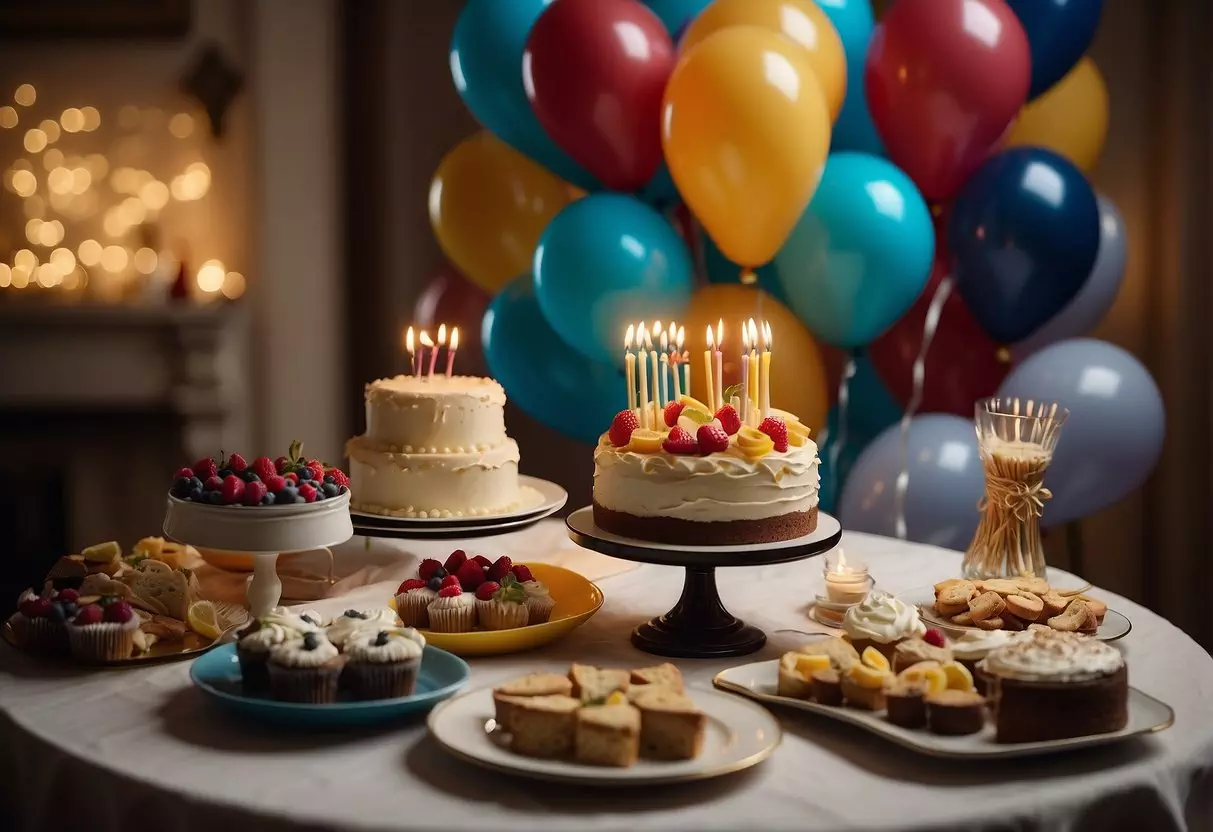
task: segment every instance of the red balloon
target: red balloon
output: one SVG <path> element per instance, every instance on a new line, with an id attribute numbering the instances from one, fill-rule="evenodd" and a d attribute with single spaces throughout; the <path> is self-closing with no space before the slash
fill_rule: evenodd
<path id="1" fill-rule="evenodd" d="M 971 418 L 976 400 L 994 395 L 1010 369 L 1009 354 L 985 334 L 954 288 L 943 305 L 937 327 L 925 358 L 923 395 L 918 409 L 919 413 L 942 412 Z M 904 407 L 909 404 L 913 393 L 913 366 L 921 347 L 928 309 L 947 268 L 943 261 L 937 260 L 931 277 L 923 293 L 911 308 L 892 328 L 869 345 L 868 354 L 879 376 L 895 399 Z"/>
<path id="2" fill-rule="evenodd" d="M 439 324 L 445 323 L 449 329 L 454 326 L 459 327 L 459 345 L 456 355 L 455 372 L 461 375 L 484 375 L 485 371 L 480 335 L 482 319 L 490 301 L 488 294 L 448 266 L 433 277 L 416 301 L 411 324 L 434 332 Z"/>
<path id="3" fill-rule="evenodd" d="M 538 17 L 528 37 L 523 60 L 524 86 L 539 122 L 556 143 L 611 190 L 634 191 L 645 185 L 656 172 L 661 161 L 660 114 L 665 85 L 676 61 L 676 49 L 659 17 L 637 0 L 557 0 Z"/>
<path id="4" fill-rule="evenodd" d="M 997 146 L 1027 98 L 1031 77 L 1029 44 L 1021 24 L 1004 0 L 897 0 L 875 28 L 866 59 L 864 82 L 870 113 L 891 159 L 911 177 L 929 202 L 950 199 Z"/>

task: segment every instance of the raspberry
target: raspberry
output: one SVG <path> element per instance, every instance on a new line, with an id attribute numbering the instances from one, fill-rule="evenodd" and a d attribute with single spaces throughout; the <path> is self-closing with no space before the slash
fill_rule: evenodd
<path id="1" fill-rule="evenodd" d="M 476 590 L 475 595 L 478 600 L 487 601 L 491 600 L 493 595 L 500 589 L 500 584 L 494 581 L 487 581 L 479 586 Z"/>
<path id="2" fill-rule="evenodd" d="M 183 467 L 176 472 L 173 478 L 174 480 L 183 479 L 192 479 L 195 475 L 193 469 L 188 467 Z"/>
<path id="3" fill-rule="evenodd" d="M 512 562 L 510 558 L 506 556 L 501 556 L 492 564 L 487 573 L 487 580 L 499 582 L 512 570 Z"/>
<path id="4" fill-rule="evenodd" d="M 40 618 L 49 616 L 53 604 L 49 598 L 39 596 L 25 601 L 19 607 L 21 613 L 27 618 Z"/>
<path id="5" fill-rule="evenodd" d="M 482 569 L 488 570 L 492 566 L 492 562 L 488 558 L 483 555 L 477 555 L 472 558 L 476 563 L 480 565 Z"/>
<path id="6" fill-rule="evenodd" d="M 266 485 L 259 481 L 254 481 L 246 484 L 244 491 L 243 503 L 248 506 L 255 506 L 260 505 L 261 501 L 268 492 Z"/>
<path id="7" fill-rule="evenodd" d="M 278 473 L 273 461 L 267 457 L 263 456 L 256 458 L 251 464 L 251 468 L 263 482 L 267 482 L 271 477 L 277 476 Z"/>
<path id="8" fill-rule="evenodd" d="M 438 592 L 439 596 L 444 598 L 457 597 L 462 594 L 462 589 L 458 586 L 451 585 L 441 588 Z"/>
<path id="9" fill-rule="evenodd" d="M 298 494 L 308 503 L 314 502 L 317 498 L 318 493 L 316 488 L 308 483 L 304 483 L 298 487 Z"/>
<path id="10" fill-rule="evenodd" d="M 463 563 L 455 574 L 463 588 L 468 591 L 473 591 L 485 581 L 485 574 L 483 569 L 474 561 L 468 560 Z"/>
<path id="11" fill-rule="evenodd" d="M 193 474 L 205 482 L 208 478 L 216 476 L 218 472 L 218 467 L 215 461 L 209 458 L 204 458 L 195 462 L 192 468 Z"/>
<path id="12" fill-rule="evenodd" d="M 450 586 L 457 586 L 462 587 L 461 583 L 456 575 L 449 575 L 449 574 L 440 579 L 439 584 L 439 588 Z"/>
<path id="13" fill-rule="evenodd" d="M 723 405 L 716 413 L 715 417 L 721 424 L 726 434 L 730 435 L 734 435 L 740 430 L 741 424 L 739 414 L 730 404 Z"/>
<path id="14" fill-rule="evenodd" d="M 608 438 L 612 445 L 619 447 L 623 447 L 627 445 L 630 439 L 632 432 L 639 428 L 639 423 L 635 414 L 630 410 L 619 411 L 612 421 L 608 434 Z"/>
<path id="15" fill-rule="evenodd" d="M 222 503 L 229 505 L 237 503 L 242 500 L 246 487 L 244 481 L 234 474 L 230 474 L 224 479 L 220 491 Z"/>
<path id="16" fill-rule="evenodd" d="M 515 564 L 511 570 L 517 580 L 523 583 L 534 580 L 533 576 L 529 567 L 523 564 Z"/>
<path id="17" fill-rule="evenodd" d="M 239 453 L 232 453 L 227 461 L 226 467 L 234 473 L 239 474 L 248 468 L 248 463 Z"/>
<path id="18" fill-rule="evenodd" d="M 923 636 L 923 640 L 927 643 L 935 647 L 940 648 L 946 647 L 946 638 L 940 629 L 931 628 L 926 630 Z"/>
<path id="19" fill-rule="evenodd" d="M 329 468 L 325 473 L 326 483 L 331 476 L 333 483 L 339 487 L 348 487 L 349 483 L 349 477 L 342 471 L 338 468 Z"/>
<path id="20" fill-rule="evenodd" d="M 66 588 L 57 592 L 55 599 L 56 600 L 62 603 L 76 603 L 79 599 L 79 594 L 77 590 L 70 588 Z"/>
<path id="21" fill-rule="evenodd" d="M 294 472 L 288 472 L 282 475 L 284 479 L 289 481 L 292 483 L 297 485 L 299 483 L 299 479 L 298 475 Z"/>
<path id="22" fill-rule="evenodd" d="M 290 466 L 290 460 L 284 456 L 280 456 L 273 462 L 277 473 L 284 474 Z"/>
<path id="23" fill-rule="evenodd" d="M 682 427 L 675 426 L 664 441 L 662 446 L 665 451 L 672 454 L 694 454 L 699 452 L 699 448 L 694 437 Z"/>
<path id="24" fill-rule="evenodd" d="M 204 491 L 220 491 L 223 486 L 223 480 L 216 475 L 205 480 L 204 487 Z"/>
<path id="25" fill-rule="evenodd" d="M 102 622 L 104 617 L 102 608 L 96 604 L 89 604 L 80 608 L 74 619 L 74 624 L 78 626 L 83 626 L 97 624 Z"/>
<path id="26" fill-rule="evenodd" d="M 277 474 L 273 474 L 263 480 L 268 492 L 276 494 L 282 491 L 285 487 L 287 482 L 285 478 Z"/>
<path id="27" fill-rule="evenodd" d="M 438 570 L 442 568 L 441 563 L 435 559 L 427 558 L 420 563 L 418 571 L 418 576 L 421 580 L 426 581 L 433 577 Z"/>
<path id="28" fill-rule="evenodd" d="M 448 557 L 443 565 L 448 573 L 456 574 L 459 569 L 468 558 L 466 552 L 461 549 L 455 549 Z"/>
<path id="29" fill-rule="evenodd" d="M 134 615 L 134 611 L 130 604 L 124 601 L 118 601 L 105 607 L 103 615 L 105 621 L 115 623 L 125 623 L 131 620 Z"/>
<path id="30" fill-rule="evenodd" d="M 318 482 L 323 482 L 325 475 L 324 465 L 321 461 L 314 459 L 307 462 L 305 467 L 310 469 L 312 476 L 310 478 Z"/>
<path id="31" fill-rule="evenodd" d="M 786 424 L 783 420 L 773 417 L 767 417 L 759 425 L 758 430 L 768 436 L 773 440 L 774 448 L 775 452 L 787 452 L 789 448 L 788 433 Z"/>
<path id="32" fill-rule="evenodd" d="M 671 427 L 677 425 L 679 417 L 684 409 L 685 405 L 680 402 L 672 401 L 666 405 L 664 412 L 664 419 L 666 426 Z"/>
<path id="33" fill-rule="evenodd" d="M 427 583 L 425 580 L 415 579 L 406 579 L 398 588 L 396 594 L 398 595 L 413 590 L 426 587 Z"/>
<path id="34" fill-rule="evenodd" d="M 729 442 L 728 435 L 723 428 L 712 424 L 706 424 L 699 427 L 697 434 L 697 439 L 700 453 L 705 454 L 727 451 Z"/>

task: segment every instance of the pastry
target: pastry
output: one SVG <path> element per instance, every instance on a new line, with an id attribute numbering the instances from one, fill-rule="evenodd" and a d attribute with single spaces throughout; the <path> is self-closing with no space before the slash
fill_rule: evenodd
<path id="1" fill-rule="evenodd" d="M 818 639 L 801 645 L 795 652 L 804 655 L 824 655 L 828 657 L 833 668 L 840 670 L 846 670 L 851 666 L 860 662 L 860 655 L 855 646 L 845 639 L 831 636 L 824 636 Z"/>
<path id="2" fill-rule="evenodd" d="M 509 707 L 510 717 L 506 726 L 510 736 L 510 750 L 523 755 L 542 758 L 566 756 L 572 752 L 575 744 L 577 713 L 583 706 L 579 699 L 557 694 L 548 696 L 513 697 L 506 703 Z"/>
<path id="3" fill-rule="evenodd" d="M 1042 601 L 1043 610 L 1041 615 L 1037 618 L 1045 618 L 1052 617 L 1059 614 L 1064 611 L 1069 602 L 1069 599 L 1061 595 L 1054 590 L 1050 590 L 1044 594 L 1039 596 Z"/>
<path id="4" fill-rule="evenodd" d="M 997 616 L 986 618 L 979 620 L 974 620 L 973 623 L 979 629 L 992 631 L 1002 629 L 1004 625 L 1004 618 Z"/>
<path id="5" fill-rule="evenodd" d="M 117 661 L 129 658 L 135 651 L 136 634 L 140 631 L 140 620 L 131 605 L 124 601 L 107 598 L 100 603 L 81 606 L 76 615 L 67 625 L 70 650 L 73 658 L 87 662 Z"/>
<path id="6" fill-rule="evenodd" d="M 75 590 L 67 589 L 56 591 L 48 588 L 40 594 L 30 589 L 22 593 L 18 600 L 18 611 L 9 621 L 17 640 L 24 648 L 36 653 L 60 654 L 68 651 L 68 631 L 66 623 L 69 611 L 74 618 L 79 596 Z"/>
<path id="7" fill-rule="evenodd" d="M 425 638 L 413 628 L 385 629 L 374 632 L 367 630 L 359 631 L 346 642 L 343 652 L 346 659 L 343 674 L 350 690 L 357 699 L 370 700 L 405 697 L 413 693 L 425 645 Z"/>
<path id="8" fill-rule="evenodd" d="M 698 755 L 702 749 L 706 725 L 706 716 L 696 708 L 692 700 L 683 694 L 664 688 L 655 688 L 637 697 L 634 704 L 641 714 L 641 730 L 640 743 L 642 757 L 660 760 L 675 760 L 692 759 Z"/>
<path id="9" fill-rule="evenodd" d="M 325 637 L 341 650 L 348 639 L 363 631 L 376 632 L 382 629 L 394 629 L 402 626 L 399 618 L 394 611 L 386 608 L 368 610 L 348 609 L 324 628 Z"/>
<path id="10" fill-rule="evenodd" d="M 277 700 L 311 704 L 327 704 L 335 701 L 345 660 L 336 647 L 322 632 L 312 631 L 286 641 L 271 649 L 267 666 L 269 678 L 270 695 Z"/>
<path id="11" fill-rule="evenodd" d="M 812 673 L 810 679 L 810 686 L 812 699 L 821 705 L 838 706 L 843 704 L 844 699 L 840 677 L 837 670 L 831 669 L 817 670 Z"/>
<path id="12" fill-rule="evenodd" d="M 572 696 L 578 698 L 585 704 L 601 703 L 616 691 L 627 692 L 631 676 L 630 671 L 614 669 L 604 669 L 575 663 L 570 667 L 569 678 L 572 683 Z"/>
<path id="13" fill-rule="evenodd" d="M 853 666 L 841 676 L 840 682 L 845 705 L 860 709 L 878 711 L 885 708 L 884 689 L 894 678 L 887 668 L 873 667 L 866 663 Z"/>
<path id="14" fill-rule="evenodd" d="M 1094 635 L 1107 612 L 1107 605 L 1076 590 L 1055 590 L 1042 578 L 1026 576 L 1018 578 L 998 578 L 972 582 L 972 596 L 961 611 L 959 602 L 969 583 L 961 579 L 948 579 L 935 585 L 934 613 L 955 625 L 992 631 L 996 630 L 1023 631 L 1038 623 L 1051 629 Z"/>
<path id="15" fill-rule="evenodd" d="M 630 685 L 653 685 L 667 688 L 681 693 L 684 689 L 684 683 L 682 675 L 678 667 L 668 662 L 655 666 L 635 669 L 631 670 Z"/>
<path id="16" fill-rule="evenodd" d="M 271 650 L 289 640 L 301 638 L 304 633 L 317 631 L 318 627 L 279 606 L 263 617 L 251 620 L 246 627 L 237 633 L 237 655 L 241 671 L 242 684 L 247 692 L 254 693 L 265 691 L 269 686 L 268 669 L 267 665 Z"/>
<path id="17" fill-rule="evenodd" d="M 495 720 L 508 730 L 511 704 L 515 699 L 537 696 L 551 696 L 555 695 L 570 696 L 572 691 L 572 682 L 567 676 L 551 673 L 536 673 L 511 680 L 494 689 L 493 694 L 495 706 Z"/>
<path id="18" fill-rule="evenodd" d="M 188 569 L 176 569 L 161 561 L 146 558 L 135 567 L 119 575 L 117 579 L 131 588 L 132 602 L 157 614 L 166 615 L 179 620 L 187 620 L 189 607 L 199 598 L 198 582 Z"/>
<path id="19" fill-rule="evenodd" d="M 488 630 L 502 630 L 527 626 L 530 614 L 527 604 L 527 597 L 521 583 L 511 574 L 506 574 L 500 584 L 494 581 L 486 581 L 477 588 L 475 594 L 475 604 L 477 619 L 482 628 Z"/>
<path id="20" fill-rule="evenodd" d="M 576 761 L 584 764 L 621 767 L 628 767 L 635 764 L 639 755 L 641 727 L 641 713 L 635 706 L 625 703 L 611 704 L 579 708 L 576 712 L 574 755 Z"/>
<path id="21" fill-rule="evenodd" d="M 932 661 L 942 664 L 952 660 L 953 656 L 950 647 L 933 645 L 922 639 L 915 638 L 906 640 L 898 644 L 895 649 L 891 669 L 895 674 L 915 664 L 925 661 Z"/>
<path id="22" fill-rule="evenodd" d="M 926 726 L 927 717 L 924 687 L 920 685 L 897 681 L 886 687 L 884 691 L 886 712 L 886 717 L 890 723 L 904 728 L 917 729 Z"/>
<path id="23" fill-rule="evenodd" d="M 1082 600 L 1094 614 L 1098 622 L 1101 623 L 1106 615 L 1108 608 L 1106 603 L 1097 599 L 1092 598 L 1086 595 L 1079 595 L 1077 600 Z"/>
<path id="24" fill-rule="evenodd" d="M 811 675 L 818 670 L 828 670 L 832 667 L 830 658 L 824 654 L 805 654 L 789 651 L 781 656 L 778 668 L 777 695 L 804 700 L 811 699 Z"/>
<path id="25" fill-rule="evenodd" d="M 925 698 L 927 713 L 928 727 L 931 732 L 942 735 L 956 736 L 976 733 L 983 728 L 985 717 L 985 701 L 981 695 L 973 691 L 949 689 L 929 694 Z"/>
<path id="26" fill-rule="evenodd" d="M 844 633 L 854 648 L 861 653 L 867 646 L 873 646 L 884 654 L 891 662 L 897 644 L 908 638 L 922 637 L 926 631 L 916 608 L 885 592 L 873 591 L 861 602 L 848 609 L 843 621 Z"/>

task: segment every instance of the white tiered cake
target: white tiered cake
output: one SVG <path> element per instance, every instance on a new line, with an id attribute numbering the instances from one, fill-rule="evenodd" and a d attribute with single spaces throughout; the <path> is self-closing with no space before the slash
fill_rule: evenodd
<path id="1" fill-rule="evenodd" d="M 517 442 L 507 436 L 504 423 L 505 392 L 492 378 L 402 375 L 369 383 L 365 389 L 366 432 L 347 443 L 353 508 L 362 512 L 411 518 L 448 518 L 503 514 L 520 508 L 539 495 L 519 486 Z"/>

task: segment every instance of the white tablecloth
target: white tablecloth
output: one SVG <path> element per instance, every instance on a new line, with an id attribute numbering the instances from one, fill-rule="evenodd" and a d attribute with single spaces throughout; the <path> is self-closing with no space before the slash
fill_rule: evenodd
<path id="1" fill-rule="evenodd" d="M 378 730 L 311 736 L 252 726 L 220 710 L 189 685 L 187 664 L 94 673 L 45 666 L 6 648 L 0 656 L 0 828 L 119 830 L 439 829 L 445 832 L 521 832 L 665 829 L 694 830 L 990 829 L 1195 830 L 1213 829 L 1213 659 L 1184 634 L 1144 608 L 1115 595 L 1095 593 L 1133 620 L 1133 632 L 1119 644 L 1129 658 L 1132 684 L 1174 707 L 1176 726 L 1155 736 L 1112 747 L 1041 759 L 969 764 L 921 757 L 850 727 L 806 714 L 779 711 L 786 734 L 773 758 L 751 771 L 709 782 L 622 792 L 558 786 L 500 776 L 451 759 L 427 738 L 423 720 Z M 681 569 L 644 566 L 600 581 L 607 601 L 599 614 L 569 638 L 541 652 L 472 662 L 474 688 L 532 669 L 563 670 L 572 659 L 627 666 L 650 660 L 627 641 L 632 625 L 668 609 L 680 594 Z M 730 610 L 769 632 L 770 644 L 757 656 L 725 661 L 678 661 L 693 686 L 706 687 L 724 666 L 776 656 L 802 639 L 779 629 L 818 630 L 805 616 L 806 605 L 821 585 L 820 558 L 794 564 L 718 570 L 721 595 Z M 845 535 L 846 550 L 867 560 L 879 585 L 895 592 L 957 573 L 958 554 L 859 534 Z M 560 540 L 560 525 L 552 520 L 509 541 L 516 556 Z M 410 544 L 411 553 L 430 554 L 450 545 Z M 362 546 L 353 544 L 342 555 L 357 558 Z M 322 602 L 339 611 L 344 599 Z"/>

